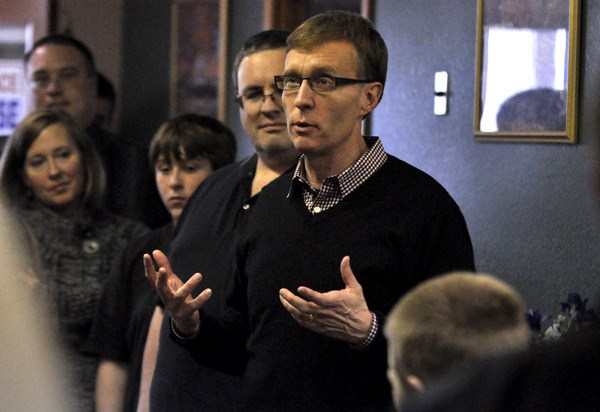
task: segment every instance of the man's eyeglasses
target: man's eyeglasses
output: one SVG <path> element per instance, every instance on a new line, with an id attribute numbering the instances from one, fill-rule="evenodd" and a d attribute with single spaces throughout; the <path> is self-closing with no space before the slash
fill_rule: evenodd
<path id="1" fill-rule="evenodd" d="M 281 104 L 281 91 L 276 89 L 273 93 L 267 94 L 263 94 L 257 91 L 250 91 L 238 96 L 234 99 L 242 109 L 251 110 L 255 110 L 259 109 L 269 96 L 275 104 Z"/>
<path id="2" fill-rule="evenodd" d="M 85 73 L 80 70 L 76 68 L 67 68 L 61 70 L 53 76 L 48 72 L 44 71 L 42 72 L 34 73 L 30 81 L 30 82 L 35 89 L 47 89 L 53 81 L 58 84 L 62 86 L 66 86 L 71 84 L 81 77 Z"/>
<path id="3" fill-rule="evenodd" d="M 339 86 L 362 83 L 368 83 L 373 82 L 373 80 L 359 79 L 352 79 L 321 75 L 321 76 L 310 77 L 288 76 L 276 76 L 274 77 L 277 88 L 283 91 L 296 91 L 300 88 L 303 81 L 307 80 L 311 89 L 318 92 L 327 92 L 335 90 Z"/>

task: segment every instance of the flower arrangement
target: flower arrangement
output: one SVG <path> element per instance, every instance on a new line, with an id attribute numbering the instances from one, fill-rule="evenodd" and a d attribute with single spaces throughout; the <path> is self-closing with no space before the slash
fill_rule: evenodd
<path id="1" fill-rule="evenodd" d="M 587 308 L 588 298 L 582 300 L 580 295 L 576 293 L 569 293 L 565 302 L 559 302 L 562 312 L 553 319 L 549 316 L 543 316 L 538 309 L 529 309 L 527 313 L 530 328 L 536 333 L 535 340 L 555 340 L 579 330 L 588 324 L 598 319 L 593 310 Z M 548 323 L 550 319 L 550 326 L 545 329 L 543 325 Z"/>

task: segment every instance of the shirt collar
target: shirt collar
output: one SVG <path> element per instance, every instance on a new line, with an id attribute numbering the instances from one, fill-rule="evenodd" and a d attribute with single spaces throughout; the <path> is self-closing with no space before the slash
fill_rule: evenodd
<path id="1" fill-rule="evenodd" d="M 363 136 L 368 149 L 357 161 L 337 176 L 331 176 L 324 180 L 333 179 L 337 180 L 342 198 L 348 194 L 361 184 L 385 163 L 387 156 L 380 138 L 376 136 Z M 313 190 L 308 182 L 306 175 L 305 162 L 305 156 L 301 155 L 296 165 L 291 184 L 287 197 L 291 196 L 302 188 Z"/>

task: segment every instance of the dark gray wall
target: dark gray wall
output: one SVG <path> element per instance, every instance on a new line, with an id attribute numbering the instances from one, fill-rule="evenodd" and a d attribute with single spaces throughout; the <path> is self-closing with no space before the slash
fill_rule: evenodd
<path id="1" fill-rule="evenodd" d="M 229 29 L 228 76 L 231 77 L 231 68 L 236 54 L 248 37 L 262 30 L 263 18 L 263 12 L 262 1 L 250 0 L 230 0 Z M 240 123 L 239 116 L 238 105 L 232 100 L 237 93 L 233 88 L 230 77 L 228 80 L 227 122 L 237 136 L 238 146 L 238 158 L 245 157 L 253 152 L 252 147 Z"/>
<path id="2" fill-rule="evenodd" d="M 170 12 L 170 0 L 125 0 L 123 10 L 123 63 L 121 93 L 121 124 L 120 131 L 123 137 L 137 142 L 141 145 L 147 145 L 156 130 L 169 117 L 169 70 L 171 21 Z"/>
<path id="3" fill-rule="evenodd" d="M 473 133 L 476 0 L 376 0 L 374 21 L 388 45 L 390 56 L 388 80 L 383 100 L 372 118 L 372 131 L 381 137 L 388 152 L 428 172 L 445 186 L 463 209 L 472 237 L 478 270 L 498 275 L 514 285 L 524 296 L 529 306 L 557 314 L 557 302 L 572 290 L 588 297 L 599 289 L 595 270 L 600 266 L 600 221 L 599 217 L 600 203 L 591 183 L 596 159 L 598 103 L 600 81 L 596 55 L 600 55 L 600 1 L 582 0 L 582 33 L 581 37 L 579 141 L 578 145 L 482 143 L 474 141 Z M 144 2 L 129 0 L 125 2 L 123 101 L 123 126 L 130 128 L 131 134 L 148 138 L 168 115 L 168 42 L 170 27 L 168 0 Z M 262 29 L 262 2 L 250 0 L 230 0 L 228 68 L 245 38 Z M 448 70 L 450 79 L 449 115 L 435 116 L 432 109 L 434 72 Z M 239 122 L 237 106 L 228 98 L 227 119 L 238 137 L 240 157 L 252 152 Z M 236 94 L 229 86 L 231 99 Z"/>
<path id="4" fill-rule="evenodd" d="M 384 99 L 373 116 L 373 133 L 380 135 L 388 151 L 431 174 L 447 188 L 462 208 L 472 236 L 478 270 L 495 274 L 513 284 L 524 296 L 529 306 L 556 313 L 558 309 L 556 302 L 566 297 L 567 292 L 574 291 L 587 296 L 600 289 L 596 274 L 600 264 L 600 223 L 598 217 L 600 201 L 592 187 L 596 151 L 599 86 L 596 58 L 600 52 L 599 29 L 600 1 L 583 1 L 580 91 L 579 145 L 486 143 L 475 142 L 473 136 L 475 61 L 476 0 L 377 0 L 375 11 L 375 24 L 388 44 L 390 55 L 389 72 Z M 450 79 L 449 115 L 435 116 L 432 109 L 434 72 L 448 70 Z"/>

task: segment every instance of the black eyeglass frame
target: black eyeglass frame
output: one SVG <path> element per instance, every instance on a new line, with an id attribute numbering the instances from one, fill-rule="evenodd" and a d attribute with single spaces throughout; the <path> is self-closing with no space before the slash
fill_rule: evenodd
<path id="1" fill-rule="evenodd" d="M 243 94 L 240 95 L 237 95 L 234 99 L 234 101 L 238 104 L 241 109 L 244 109 L 244 105 L 243 100 L 244 97 L 249 98 Z M 272 93 L 268 94 L 261 94 L 260 97 L 262 101 L 262 103 L 264 103 L 267 97 L 271 97 L 273 99 L 274 94 L 280 94 L 281 90 L 276 87 L 276 91 Z"/>
<path id="2" fill-rule="evenodd" d="M 307 80 L 309 85 L 312 90 L 314 90 L 311 79 L 316 79 L 320 78 L 325 77 L 335 80 L 334 88 L 330 90 L 317 90 L 320 92 L 326 91 L 327 92 L 336 90 L 338 86 L 348 85 L 353 84 L 368 83 L 375 82 L 375 80 L 361 79 L 354 79 L 331 76 L 298 77 L 300 81 L 298 89 L 293 89 L 287 90 L 279 86 L 280 82 L 283 86 L 284 77 L 296 77 L 298 76 L 286 76 L 280 75 L 274 77 L 275 84 L 278 89 L 282 91 L 296 91 L 300 88 L 303 81 Z"/>

